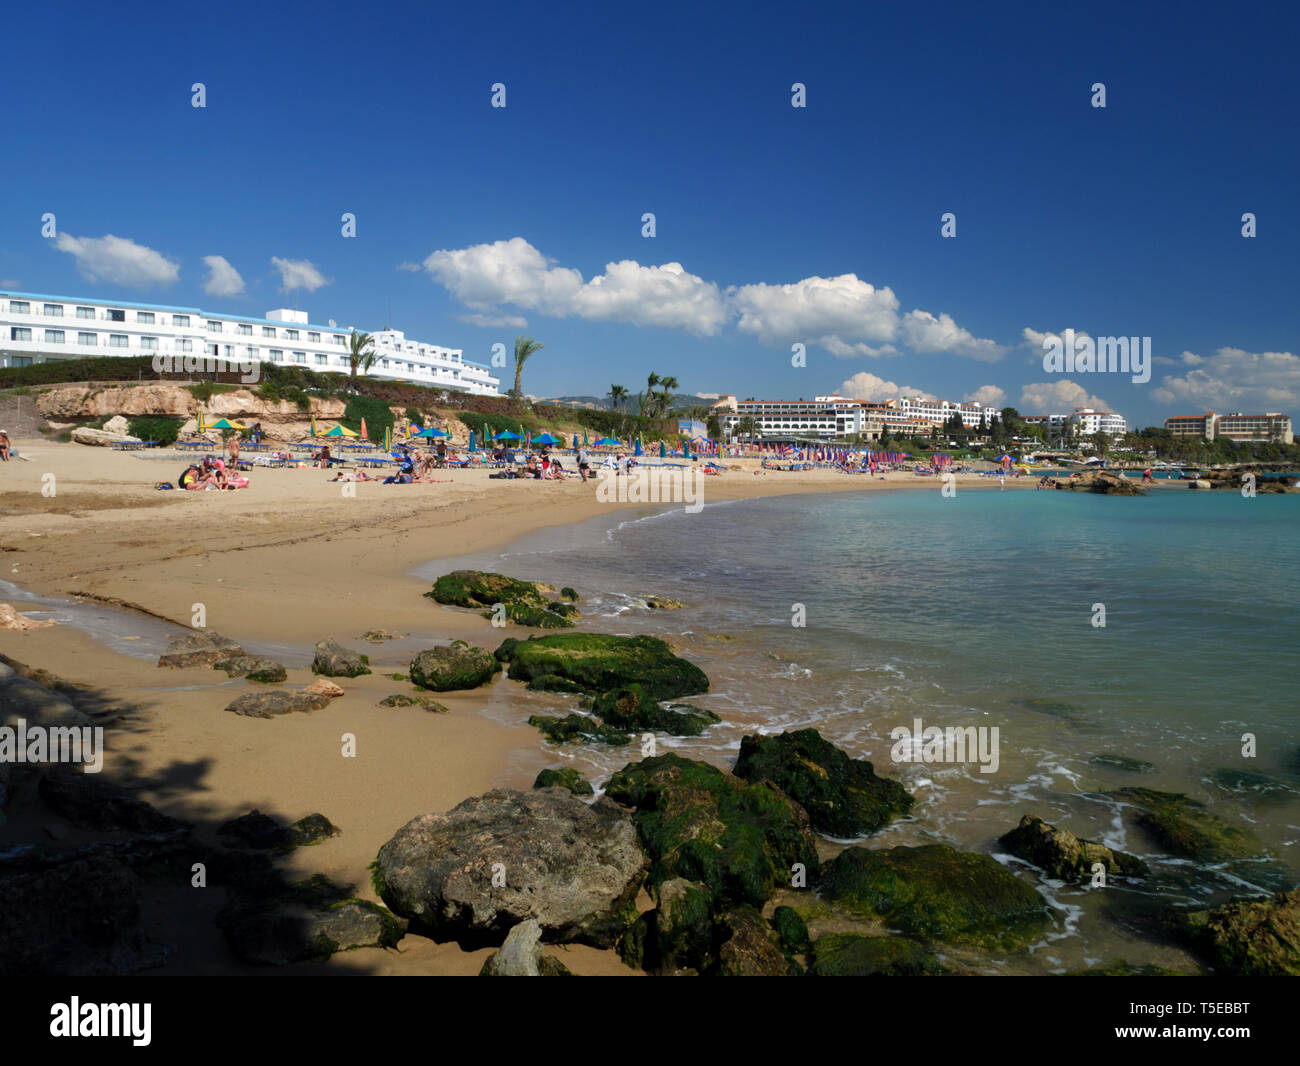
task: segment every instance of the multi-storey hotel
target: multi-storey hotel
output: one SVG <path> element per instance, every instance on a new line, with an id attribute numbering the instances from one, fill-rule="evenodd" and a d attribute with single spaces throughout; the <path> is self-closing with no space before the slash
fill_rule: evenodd
<path id="1" fill-rule="evenodd" d="M 1086 408 L 1076 408 L 1071 414 L 1029 415 L 1022 416 L 1022 421 L 1029 425 L 1041 425 L 1047 428 L 1052 435 L 1067 433 L 1080 436 L 1092 436 L 1099 432 L 1115 438 L 1121 438 L 1128 432 L 1127 421 L 1122 415 Z"/>
<path id="2" fill-rule="evenodd" d="M 741 421 L 752 418 L 756 436 L 768 440 L 796 440 L 804 438 L 833 439 L 856 435 L 868 440 L 878 439 L 886 431 L 895 436 L 926 435 L 956 412 L 960 412 L 965 425 L 977 429 L 1002 417 L 998 409 L 976 404 L 956 404 L 945 401 L 921 401 L 906 399 L 879 404 L 855 400 L 837 395 L 816 396 L 812 401 L 738 401 L 729 393 L 713 405 L 728 438 L 735 437 Z"/>
<path id="3" fill-rule="evenodd" d="M 307 312 L 284 308 L 268 311 L 264 318 L 210 312 L 199 309 L 0 291 L 0 367 L 24 366 L 46 361 L 97 356 L 163 356 L 171 360 L 192 354 L 220 358 L 231 364 L 266 363 L 301 366 L 320 372 L 349 373 L 349 329 L 309 324 Z M 378 356 L 367 375 L 482 395 L 499 395 L 499 381 L 486 366 L 463 359 L 463 350 L 407 340 L 402 331 L 387 329 L 371 333 Z"/>
<path id="4" fill-rule="evenodd" d="M 1225 414 L 1207 413 L 1200 415 L 1172 416 L 1165 419 L 1164 428 L 1176 436 L 1194 436 L 1209 440 L 1225 438 L 1237 441 L 1258 441 L 1290 444 L 1294 442 L 1291 419 L 1288 415 L 1277 413 L 1250 415 L 1239 412 Z"/>

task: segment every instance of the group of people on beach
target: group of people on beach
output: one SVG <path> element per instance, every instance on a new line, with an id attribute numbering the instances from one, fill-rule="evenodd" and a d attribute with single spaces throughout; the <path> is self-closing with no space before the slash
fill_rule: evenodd
<path id="1" fill-rule="evenodd" d="M 229 468 L 223 459 L 206 455 L 199 463 L 191 464 L 182 474 L 178 482 L 179 488 L 191 491 L 200 491 L 212 488 L 223 490 L 231 490 L 248 487 L 249 479 L 239 475 L 234 457 Z M 237 447 L 233 454 L 237 458 Z"/>

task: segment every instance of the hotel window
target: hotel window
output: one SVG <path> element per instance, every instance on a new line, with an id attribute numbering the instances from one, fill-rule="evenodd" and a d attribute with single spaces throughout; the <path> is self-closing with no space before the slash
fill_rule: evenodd
<path id="1" fill-rule="evenodd" d="M 321 336 L 319 332 L 308 332 L 308 341 L 311 343 L 315 343 L 319 344 L 321 340 Z"/>
<path id="2" fill-rule="evenodd" d="M 93 320 L 95 317 L 95 309 L 92 307 L 78 306 L 76 312 L 76 317 L 79 319 L 88 319 Z"/>
<path id="3" fill-rule="evenodd" d="M 264 326 L 262 328 L 262 336 L 265 338 L 276 338 L 276 327 Z"/>
<path id="4" fill-rule="evenodd" d="M 280 362 L 283 357 L 283 351 L 281 350 L 271 349 L 269 353 L 271 361 Z"/>
<path id="5" fill-rule="evenodd" d="M 292 353 L 294 361 L 298 363 L 306 363 L 306 352 L 296 351 Z"/>
<path id="6" fill-rule="evenodd" d="M 119 322 L 125 322 L 125 311 L 120 309 L 108 309 L 106 313 L 108 321 Z"/>
<path id="7" fill-rule="evenodd" d="M 17 301 L 11 300 L 9 306 L 10 312 L 16 314 L 26 314 L 30 313 L 30 304 L 25 301 Z"/>
<path id="8" fill-rule="evenodd" d="M 250 346 L 246 348 L 246 354 L 248 359 L 257 360 L 258 358 L 259 349 Z"/>
<path id="9" fill-rule="evenodd" d="M 338 346 L 345 346 L 345 338 L 341 335 L 335 335 L 333 338 L 333 342 Z"/>
<path id="10" fill-rule="evenodd" d="M 315 363 L 318 365 L 327 365 L 327 359 L 328 357 L 324 354 L 315 354 Z"/>
<path id="11" fill-rule="evenodd" d="M 14 367 L 32 366 L 32 357 L 26 356 L 13 356 L 10 360 L 10 365 Z"/>
<path id="12" fill-rule="evenodd" d="M 31 329 L 23 327 L 11 327 L 11 340 L 16 341 L 31 341 Z"/>
<path id="13" fill-rule="evenodd" d="M 123 348 L 128 347 L 128 338 L 126 335 L 110 334 L 108 347 Z"/>
<path id="14" fill-rule="evenodd" d="M 285 339 L 294 340 L 299 340 L 299 332 L 296 330 L 286 329 L 285 334 Z"/>
<path id="15" fill-rule="evenodd" d="M 145 336 L 140 338 L 140 346 L 142 350 L 152 351 L 158 349 L 158 337 Z"/>
<path id="16" fill-rule="evenodd" d="M 48 317 L 63 317 L 64 307 L 60 304 L 45 304 L 43 308 L 44 315 Z"/>
<path id="17" fill-rule="evenodd" d="M 177 338 L 175 342 L 175 350 L 181 352 L 192 352 L 192 341 L 187 338 Z"/>
<path id="18" fill-rule="evenodd" d="M 207 322 L 208 332 L 219 333 L 223 332 L 223 323 L 220 321 L 211 321 Z"/>
<path id="19" fill-rule="evenodd" d="M 78 344 L 81 346 L 97 346 L 97 334 L 93 332 L 78 332 Z"/>
<path id="20" fill-rule="evenodd" d="M 178 327 L 189 327 L 190 323 L 190 319 L 188 315 L 172 315 L 172 325 Z"/>
<path id="21" fill-rule="evenodd" d="M 137 311 L 137 323 L 144 324 L 155 324 L 155 316 L 153 312 L 147 312 Z"/>
<path id="22" fill-rule="evenodd" d="M 238 329 L 239 334 L 243 336 L 252 336 L 252 326 L 248 324 L 244 324 L 240 323 Z"/>
<path id="23" fill-rule="evenodd" d="M 52 330 L 48 329 L 44 331 L 45 343 L 58 344 L 63 344 L 65 341 L 65 335 L 63 330 Z"/>

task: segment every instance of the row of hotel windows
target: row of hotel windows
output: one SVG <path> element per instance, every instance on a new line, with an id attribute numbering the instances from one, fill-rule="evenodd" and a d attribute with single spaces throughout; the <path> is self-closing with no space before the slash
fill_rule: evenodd
<path id="1" fill-rule="evenodd" d="M 136 311 L 135 321 L 139 324 L 166 325 L 166 315 L 156 316 L 154 312 Z M 9 300 L 9 311 L 13 314 L 32 314 L 30 302 Z M 47 317 L 64 317 L 64 306 L 60 304 L 43 304 L 42 313 Z M 95 320 L 96 308 L 88 306 L 76 306 L 76 319 Z M 171 314 L 172 327 L 188 328 L 191 323 L 191 316 L 183 314 Z M 106 321 L 126 322 L 124 309 L 106 309 Z M 207 331 L 213 333 L 224 333 L 224 322 L 217 320 L 208 320 Z M 277 327 L 263 325 L 261 329 L 261 337 L 275 339 L 278 335 Z M 253 336 L 253 326 L 246 323 L 236 323 L 238 335 Z M 299 330 L 285 328 L 283 336 L 284 340 L 300 340 Z M 338 346 L 344 346 L 347 340 L 343 334 L 331 334 L 332 343 Z M 321 333 L 308 331 L 307 338 L 308 343 L 321 343 Z"/>

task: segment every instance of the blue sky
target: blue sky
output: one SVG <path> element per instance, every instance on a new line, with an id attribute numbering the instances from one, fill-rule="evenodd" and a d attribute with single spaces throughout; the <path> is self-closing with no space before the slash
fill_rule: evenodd
<path id="1" fill-rule="evenodd" d="M 256 314 L 295 302 L 319 322 L 399 329 L 488 363 L 493 345 L 526 331 L 546 344 L 524 374 L 528 393 L 604 393 L 612 382 L 641 388 L 649 371 L 677 376 L 683 390 L 783 399 L 845 389 L 870 400 L 910 392 L 1011 404 L 1027 413 L 1103 404 L 1141 425 L 1200 409 L 1291 411 L 1300 405 L 1295 253 L 1300 241 L 1294 11 L 1250 5 L 833 5 L 463 6 L 141 5 L 129 9 L 57 4 L 7 13 L 9 40 L 45 43 L 6 50 L 6 161 L 0 224 L 0 284 L 35 292 L 109 296 Z M 1046 373 L 1041 338 L 1068 328 L 1098 336 L 1151 336 L 1155 363 L 1148 384 L 1117 374 Z M 943 213 L 956 214 L 956 238 L 939 236 Z M 356 238 L 340 235 L 342 213 L 356 214 Z M 1105 83 L 1106 108 L 1091 107 L 1093 83 Z M 793 83 L 806 85 L 806 108 L 791 107 Z M 206 108 L 191 107 L 193 83 L 205 84 Z M 41 237 L 44 213 L 56 214 L 57 236 Z M 1256 215 L 1257 237 L 1242 237 L 1243 213 Z M 506 85 L 506 108 L 490 106 L 496 82 Z M 806 345 L 806 366 L 791 366 L 793 343 Z M 643 213 L 655 213 L 656 236 L 642 237 Z"/>

